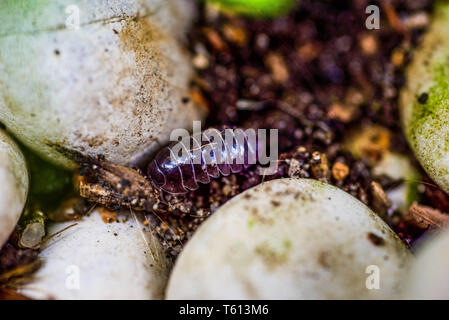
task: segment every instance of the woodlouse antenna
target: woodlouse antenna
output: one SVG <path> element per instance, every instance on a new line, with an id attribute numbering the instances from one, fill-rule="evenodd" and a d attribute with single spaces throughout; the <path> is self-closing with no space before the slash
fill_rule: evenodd
<path id="1" fill-rule="evenodd" d="M 37 244 L 33 247 L 31 249 L 37 250 L 42 244 L 44 244 L 53 238 L 71 228 L 77 225 L 78 225 L 78 223 L 74 223 L 74 224 L 68 226 L 58 231 L 57 232 L 50 235 L 49 235 L 43 239 Z"/>
<path id="2" fill-rule="evenodd" d="M 199 188 L 199 183 L 204 184 L 208 183 L 214 178 L 240 172 L 251 165 L 251 159 L 257 160 L 259 145 L 257 139 L 250 139 L 246 131 L 240 130 L 241 136 L 237 136 L 235 130 L 230 130 L 232 140 L 225 137 L 226 129 L 209 129 L 202 132 L 202 136 L 207 138 L 204 143 L 200 143 L 194 136 L 189 136 L 188 145 L 183 141 L 176 142 L 160 150 L 147 168 L 147 174 L 149 179 L 156 188 L 171 194 L 184 194 L 188 192 Z M 184 151 L 187 156 L 182 158 L 173 150 L 179 150 Z M 220 141 L 211 141 L 211 138 L 220 139 Z M 209 137 L 208 132 L 214 133 Z"/>

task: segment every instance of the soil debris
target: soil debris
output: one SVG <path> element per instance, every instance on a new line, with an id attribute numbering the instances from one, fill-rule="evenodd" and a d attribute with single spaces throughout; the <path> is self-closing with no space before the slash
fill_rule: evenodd
<path id="1" fill-rule="evenodd" d="M 421 227 L 425 229 L 429 228 L 433 229 L 434 228 L 440 228 L 449 225 L 449 215 L 441 212 L 440 210 L 433 208 L 421 205 L 414 203 L 409 209 L 409 215 L 419 227 Z"/>

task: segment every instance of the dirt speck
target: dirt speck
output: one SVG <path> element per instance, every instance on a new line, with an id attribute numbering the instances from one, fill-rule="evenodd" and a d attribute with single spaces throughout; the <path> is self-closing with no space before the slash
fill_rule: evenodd
<path id="1" fill-rule="evenodd" d="M 368 241 L 369 240 L 373 245 L 378 246 L 383 246 L 385 244 L 385 240 L 381 237 L 371 232 L 367 234 Z"/>

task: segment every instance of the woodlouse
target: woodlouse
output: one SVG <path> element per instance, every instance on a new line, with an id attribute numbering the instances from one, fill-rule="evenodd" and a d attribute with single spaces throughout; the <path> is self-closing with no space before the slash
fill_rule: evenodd
<path id="1" fill-rule="evenodd" d="M 181 141 L 175 142 L 159 151 L 155 157 L 150 163 L 147 168 L 148 177 L 155 187 L 164 191 L 174 194 L 182 194 L 199 188 L 198 183 L 206 184 L 210 182 L 212 178 L 216 178 L 239 172 L 257 162 L 261 144 L 257 142 L 258 138 L 254 131 L 238 129 L 207 129 L 201 133 L 200 137 L 192 135 Z"/>

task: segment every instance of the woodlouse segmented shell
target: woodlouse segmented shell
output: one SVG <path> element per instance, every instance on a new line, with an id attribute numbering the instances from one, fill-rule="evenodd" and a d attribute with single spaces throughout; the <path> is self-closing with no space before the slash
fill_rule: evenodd
<path id="1" fill-rule="evenodd" d="M 159 151 L 153 161 L 149 164 L 147 172 L 150 179 L 156 187 L 170 193 L 176 194 L 189 192 L 187 191 L 198 189 L 198 183 L 208 184 L 212 178 L 217 178 L 220 176 L 227 176 L 232 173 L 236 173 L 241 171 L 257 161 L 258 144 L 257 139 L 253 140 L 248 137 L 246 131 L 239 129 L 231 129 L 225 130 L 209 129 L 202 132 L 202 136 L 206 137 L 206 141 L 200 142 L 193 136 L 189 137 L 187 145 L 182 141 L 173 144 Z M 182 151 L 183 155 L 177 155 L 175 150 Z M 213 139 L 219 139 L 218 144 Z"/>

